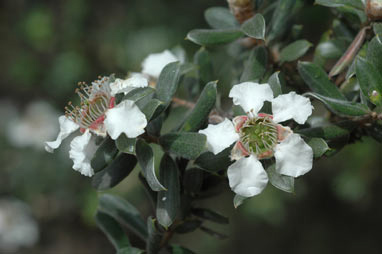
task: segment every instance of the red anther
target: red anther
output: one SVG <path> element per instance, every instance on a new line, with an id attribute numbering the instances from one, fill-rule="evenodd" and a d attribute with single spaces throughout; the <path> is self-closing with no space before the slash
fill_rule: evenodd
<path id="1" fill-rule="evenodd" d="M 80 128 L 80 132 L 83 133 L 85 133 L 86 129 L 84 128 Z"/>
<path id="2" fill-rule="evenodd" d="M 258 116 L 258 117 L 262 117 L 263 118 L 267 117 L 271 119 L 273 119 L 273 115 L 271 115 L 263 113 L 259 113 Z"/>
<path id="3" fill-rule="evenodd" d="M 115 105 L 115 97 L 111 97 L 109 104 L 109 109 L 113 108 Z"/>
<path id="4" fill-rule="evenodd" d="M 235 128 L 235 130 L 238 134 L 240 131 L 240 130 L 244 124 L 248 119 L 248 116 L 244 116 L 244 115 L 242 116 L 238 116 L 233 119 L 234 126 Z"/>

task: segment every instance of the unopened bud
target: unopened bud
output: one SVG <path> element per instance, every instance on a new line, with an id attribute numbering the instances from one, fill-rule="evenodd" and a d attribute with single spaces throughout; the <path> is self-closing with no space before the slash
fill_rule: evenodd
<path id="1" fill-rule="evenodd" d="M 382 0 L 367 0 L 366 5 L 366 13 L 369 19 L 374 21 L 381 20 L 382 20 Z"/>
<path id="2" fill-rule="evenodd" d="M 227 0 L 228 3 L 231 11 L 239 23 L 241 24 L 245 21 L 254 16 L 254 10 L 253 1 L 251 0 Z"/>

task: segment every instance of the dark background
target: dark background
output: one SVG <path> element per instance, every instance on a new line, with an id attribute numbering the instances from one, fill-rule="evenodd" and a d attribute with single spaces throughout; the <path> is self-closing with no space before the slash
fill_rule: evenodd
<path id="1" fill-rule="evenodd" d="M 140 64 L 146 55 L 179 45 L 186 49 L 190 56 L 199 48 L 184 39 L 189 29 L 207 27 L 202 14 L 207 7 L 219 5 L 225 6 L 225 0 L 158 0 L 120 1 L 60 0 L 53 1 L 3 0 L 0 4 L 0 70 L 0 162 L 0 200 L 18 199 L 28 205 L 32 216 L 39 226 L 39 240 L 33 247 L 14 249 L 15 253 L 114 253 L 113 248 L 96 226 L 93 218 L 97 204 L 97 192 L 91 188 L 89 179 L 73 171 L 67 153 L 68 143 L 52 155 L 43 150 L 42 141 L 53 139 L 57 132 L 57 116 L 61 114 L 66 103 L 72 99 L 77 81 L 91 81 L 99 75 L 115 74 L 121 76 L 130 71 L 140 71 Z M 206 223 L 210 227 L 230 236 L 227 240 L 218 240 L 200 231 L 174 237 L 173 243 L 179 243 L 199 253 L 382 253 L 381 233 L 382 221 L 382 145 L 366 137 L 361 142 L 347 146 L 344 150 L 330 158 L 323 158 L 316 162 L 312 171 L 296 181 L 296 194 L 283 193 L 269 185 L 262 194 L 251 199 L 235 210 L 232 203 L 233 193 L 226 191 L 213 200 L 205 200 L 199 205 L 216 210 L 230 219 L 229 226 Z M 145 214 L 149 213 L 148 201 L 137 179 L 136 171 L 111 191 L 126 198 Z M 310 41 L 317 41 L 321 32 L 315 28 L 330 24 L 330 13 L 327 9 L 311 5 L 300 18 L 306 25 L 304 32 Z"/>

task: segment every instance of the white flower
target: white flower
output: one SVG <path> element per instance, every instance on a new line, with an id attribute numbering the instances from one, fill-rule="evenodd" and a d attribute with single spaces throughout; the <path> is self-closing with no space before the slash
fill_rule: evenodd
<path id="1" fill-rule="evenodd" d="M 12 145 L 19 147 L 32 147 L 39 150 L 44 150 L 43 141 L 53 138 L 56 134 L 56 124 L 58 113 L 47 102 L 43 101 L 35 101 L 30 103 L 27 107 L 25 112 L 19 117 L 7 118 L 3 119 L 8 119 L 8 123 L 6 127 L 6 133 L 9 140 Z"/>
<path id="2" fill-rule="evenodd" d="M 148 55 L 143 61 L 142 64 L 142 73 L 157 79 L 159 76 L 163 68 L 168 64 L 172 62 L 175 62 L 180 60 L 170 51 L 169 50 L 165 50 L 162 52 Z"/>
<path id="3" fill-rule="evenodd" d="M 111 138 L 115 140 L 123 133 L 129 138 L 134 138 L 142 134 L 147 124 L 146 117 L 135 104 L 133 101 L 125 100 L 116 105 L 114 95 L 121 92 L 126 93 L 135 88 L 141 87 L 145 87 L 149 84 L 146 79 L 140 75 L 136 74 L 125 80 L 117 79 L 112 83 L 108 77 L 93 82 L 91 86 L 87 86 L 83 83 L 79 84 L 81 89 L 75 89 L 81 100 L 80 106 L 73 106 L 71 102 L 68 103 L 69 107 L 66 107 L 66 115 L 59 117 L 60 131 L 55 141 L 45 143 L 45 148 L 47 152 L 52 152 L 60 146 L 62 140 L 78 129 L 84 134 L 74 138 L 71 143 L 70 147 L 69 156 L 74 162 L 73 168 L 82 174 L 88 176 L 92 176 L 94 172 L 90 162 L 97 148 L 93 134 L 104 137 L 108 134 Z"/>
<path id="4" fill-rule="evenodd" d="M 276 161 L 276 171 L 281 174 L 294 177 L 300 176 L 310 171 L 312 167 L 313 157 L 313 152 L 311 147 L 307 145 L 299 135 L 292 132 L 291 128 L 283 126 L 278 123 L 288 120 L 293 119 L 300 124 L 304 124 L 307 119 L 312 113 L 313 108 L 309 99 L 292 92 L 273 98 L 273 92 L 268 84 L 259 84 L 251 82 L 246 82 L 234 86 L 231 90 L 229 96 L 232 98 L 235 105 L 239 105 L 248 113 L 246 115 L 235 117 L 232 122 L 228 119 L 216 125 L 210 125 L 205 129 L 198 132 L 207 136 L 207 142 L 208 150 L 216 154 L 228 147 L 235 142 L 236 143 L 231 153 L 231 159 L 236 161 L 228 168 L 227 173 L 231 189 L 237 194 L 243 197 L 250 197 L 258 194 L 266 187 L 268 180 L 268 176 L 259 160 L 269 158 L 274 156 Z M 271 102 L 272 106 L 273 115 L 264 114 L 259 112 L 263 105 L 265 100 Z"/>

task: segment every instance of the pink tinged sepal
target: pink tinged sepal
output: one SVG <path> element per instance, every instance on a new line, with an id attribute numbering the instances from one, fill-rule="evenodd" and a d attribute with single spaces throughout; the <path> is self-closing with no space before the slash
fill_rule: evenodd
<path id="1" fill-rule="evenodd" d="M 248 116 L 244 115 L 246 116 L 239 116 L 235 117 L 232 121 L 234 125 L 235 129 L 235 130 L 238 134 L 240 131 L 240 130 L 245 123 L 248 119 Z"/>
<path id="2" fill-rule="evenodd" d="M 305 143 L 303 139 L 297 134 L 290 134 L 287 138 L 275 147 L 275 154 L 274 154 L 276 161 L 276 171 L 281 174 L 289 176 L 296 177 L 303 175 L 308 172 L 312 169 L 313 157 L 313 151 L 311 147 Z"/>
<path id="3" fill-rule="evenodd" d="M 237 141 L 235 145 L 231 151 L 231 157 L 230 155 L 231 160 L 238 160 L 242 158 L 250 155 L 250 153 L 248 151 L 244 146 L 241 141 Z"/>
<path id="4" fill-rule="evenodd" d="M 259 160 L 254 156 L 250 156 L 248 157 L 244 157 L 234 163 L 228 168 L 227 173 L 231 189 L 237 194 L 243 197 L 249 197 L 257 195 L 263 191 L 266 186 L 268 182 L 268 176 Z"/>
<path id="5" fill-rule="evenodd" d="M 78 136 L 73 139 L 70 145 L 69 157 L 73 160 L 73 169 L 77 171 L 86 176 L 90 176 L 94 175 L 94 171 L 91 165 L 91 161 L 98 147 L 95 143 L 95 137 L 91 135 L 90 131 L 86 130 L 84 134 Z"/>
<path id="6" fill-rule="evenodd" d="M 51 153 L 61 145 L 63 139 L 67 138 L 68 136 L 79 128 L 79 125 L 74 122 L 66 117 L 67 116 L 60 116 L 59 119 L 60 131 L 55 141 L 47 142 L 45 142 L 45 149 L 47 152 L 51 152 Z"/>
<path id="7" fill-rule="evenodd" d="M 277 125 L 278 141 L 280 142 L 286 139 L 289 135 L 293 133 L 293 132 L 289 127 L 280 125 L 280 124 Z"/>

